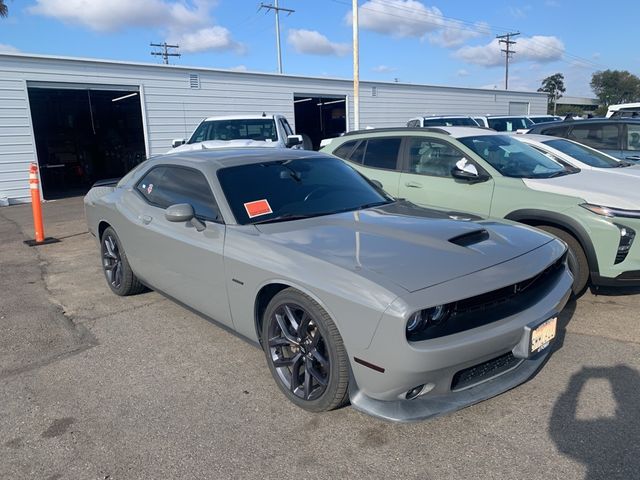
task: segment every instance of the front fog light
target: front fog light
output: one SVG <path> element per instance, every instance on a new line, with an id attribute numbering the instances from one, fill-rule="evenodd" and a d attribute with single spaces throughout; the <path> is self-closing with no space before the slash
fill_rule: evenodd
<path id="1" fill-rule="evenodd" d="M 636 232 L 632 229 L 628 227 L 619 225 L 616 224 L 620 232 L 620 237 L 619 244 L 614 264 L 619 264 L 625 260 L 628 254 L 633 242 L 635 238 Z"/>

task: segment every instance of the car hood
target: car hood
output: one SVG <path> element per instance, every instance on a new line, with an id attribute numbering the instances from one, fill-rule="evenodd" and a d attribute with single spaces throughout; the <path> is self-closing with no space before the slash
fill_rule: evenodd
<path id="1" fill-rule="evenodd" d="M 553 240 L 551 236 L 528 227 L 492 221 L 453 220 L 447 213 L 421 208 L 406 202 L 397 202 L 382 207 L 299 220 L 260 225 L 256 226 L 266 240 L 303 253 L 352 271 L 364 270 L 374 272 L 410 292 L 425 288 L 491 267 L 527 253 Z"/>
<path id="2" fill-rule="evenodd" d="M 640 191 L 638 187 L 638 177 L 630 175 L 618 175 L 599 170 L 584 170 L 578 173 L 549 179 L 523 179 L 524 183 L 530 188 L 535 190 L 581 198 L 589 203 L 598 205 L 630 210 L 640 210 Z"/>
<path id="3" fill-rule="evenodd" d="M 166 153 L 172 153 L 183 152 L 206 149 L 243 147 L 264 147 L 273 148 L 279 146 L 278 142 L 270 141 L 263 141 L 251 140 L 237 139 L 235 140 L 213 140 L 189 144 L 184 144 L 170 150 Z"/>

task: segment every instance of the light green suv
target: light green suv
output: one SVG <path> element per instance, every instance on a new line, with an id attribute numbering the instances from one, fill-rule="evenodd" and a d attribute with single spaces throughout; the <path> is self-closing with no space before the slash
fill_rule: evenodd
<path id="1" fill-rule="evenodd" d="M 640 229 L 640 189 L 637 180 L 616 180 L 614 189 L 606 173 L 581 171 L 574 167 L 560 164 L 511 136 L 480 128 L 459 127 L 377 129 L 348 133 L 332 140 L 321 150 L 342 158 L 370 179 L 379 182 L 388 193 L 420 205 L 450 210 L 470 212 L 482 216 L 513 220 L 545 230 L 564 240 L 570 248 L 569 264 L 574 276 L 574 292 L 581 292 L 590 280 L 592 286 L 640 286 L 640 245 L 633 240 Z"/>

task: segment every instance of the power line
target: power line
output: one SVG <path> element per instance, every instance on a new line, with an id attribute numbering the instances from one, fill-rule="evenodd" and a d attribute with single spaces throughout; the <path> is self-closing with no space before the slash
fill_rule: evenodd
<path id="1" fill-rule="evenodd" d="M 278 69 L 278 73 L 283 74 L 281 52 L 280 35 L 279 12 L 282 11 L 287 12 L 287 17 L 296 11 L 295 10 L 284 8 L 279 7 L 278 0 L 274 0 L 274 4 L 267 5 L 263 3 L 260 4 L 259 10 L 265 9 L 267 13 L 270 11 L 275 11 L 276 33 L 276 45 L 277 49 Z"/>
<path id="2" fill-rule="evenodd" d="M 155 47 L 160 47 L 163 49 L 160 51 L 153 51 L 149 53 L 154 56 L 163 56 L 163 64 L 169 64 L 169 57 L 181 57 L 181 53 L 174 53 L 169 51 L 169 49 L 178 49 L 180 45 L 171 45 L 166 43 L 166 41 L 160 44 L 154 43 L 150 43 L 150 46 Z"/>
<path id="3" fill-rule="evenodd" d="M 509 90 L 508 89 L 509 65 L 510 57 L 517 52 L 511 49 L 511 45 L 515 45 L 517 43 L 510 38 L 521 34 L 518 32 L 513 33 L 509 33 L 502 35 L 497 35 L 496 38 L 499 39 L 499 43 L 505 44 L 506 48 L 500 50 L 505 53 L 505 90 Z"/>

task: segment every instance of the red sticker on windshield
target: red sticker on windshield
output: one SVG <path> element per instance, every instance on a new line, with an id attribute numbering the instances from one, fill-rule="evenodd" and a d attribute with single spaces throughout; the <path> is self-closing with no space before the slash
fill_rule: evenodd
<path id="1" fill-rule="evenodd" d="M 259 216 L 273 213 L 271 207 L 266 199 L 259 200 L 245 203 L 244 202 L 244 206 L 249 218 L 253 218 Z"/>

